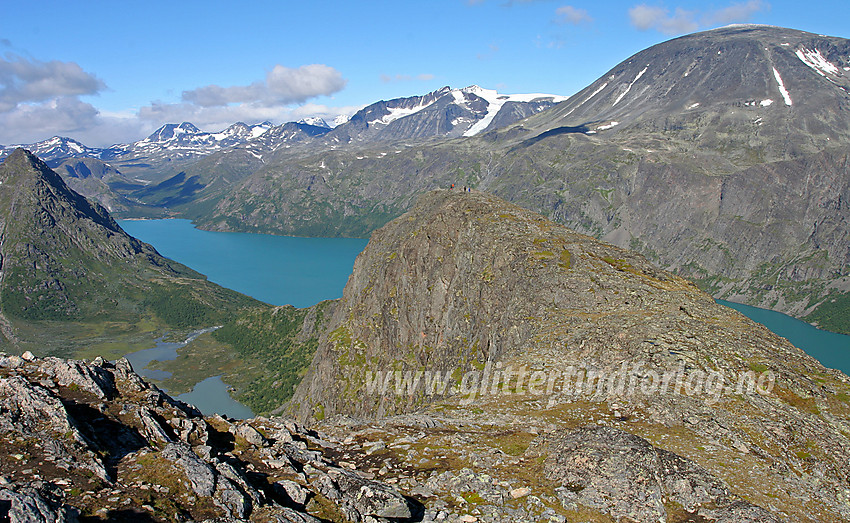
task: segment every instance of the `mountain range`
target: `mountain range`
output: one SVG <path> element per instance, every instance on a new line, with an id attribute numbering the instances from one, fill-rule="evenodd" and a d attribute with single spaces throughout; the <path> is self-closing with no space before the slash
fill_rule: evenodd
<path id="1" fill-rule="evenodd" d="M 206 229 L 300 235 L 364 236 L 410 208 L 418 193 L 454 183 L 489 191 L 583 232 L 641 252 L 662 266 L 694 280 L 714 296 L 786 312 L 833 330 L 850 333 L 850 228 L 847 147 L 850 142 L 850 40 L 769 26 L 737 25 L 676 38 L 635 54 L 569 99 L 548 95 L 502 95 L 474 86 L 463 89 L 444 88 L 424 95 L 377 102 L 358 111 L 346 122 L 332 127 L 315 120 L 273 127 L 236 125 L 220 133 L 200 133 L 192 124 L 167 125 L 143 141 L 99 151 L 55 138 L 43 150 L 57 162 L 89 155 L 109 166 L 85 166 L 91 173 L 111 173 L 107 182 L 72 181 L 84 193 L 111 207 L 120 216 L 183 216 Z"/>

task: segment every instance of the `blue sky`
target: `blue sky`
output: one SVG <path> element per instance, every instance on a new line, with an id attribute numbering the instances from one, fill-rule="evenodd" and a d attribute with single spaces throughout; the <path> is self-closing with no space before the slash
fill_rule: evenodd
<path id="1" fill-rule="evenodd" d="M 843 1 L 805 2 L 778 0 L 643 2 L 639 1 L 489 0 L 433 0 L 429 2 L 274 1 L 241 3 L 208 1 L 72 2 L 4 0 L 0 29 L 0 144 L 25 143 L 60 135 L 71 136 L 93 147 L 140 139 L 164 123 L 188 120 L 205 130 L 219 130 L 236 121 L 281 123 L 313 115 L 331 118 L 381 99 L 423 94 L 446 85 L 459 88 L 474 84 L 508 93 L 574 94 L 631 54 L 675 36 L 737 22 L 763 23 L 850 38 L 850 19 Z"/>

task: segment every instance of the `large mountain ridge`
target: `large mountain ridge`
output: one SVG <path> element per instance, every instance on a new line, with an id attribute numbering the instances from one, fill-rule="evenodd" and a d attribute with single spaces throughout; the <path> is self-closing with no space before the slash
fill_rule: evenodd
<path id="1" fill-rule="evenodd" d="M 338 150 L 282 157 L 275 163 L 269 161 L 216 203 L 191 217 L 202 227 L 219 230 L 249 230 L 279 234 L 367 235 L 375 226 L 409 208 L 417 194 L 454 183 L 486 190 L 583 232 L 641 252 L 661 265 L 693 279 L 715 296 L 788 313 L 846 333 L 850 266 L 850 215 L 845 203 L 850 196 L 846 151 L 850 143 L 849 40 L 766 26 L 736 26 L 685 36 L 656 45 L 629 58 L 578 94 L 552 108 L 506 126 L 475 136 L 406 148 L 375 145 L 354 151 Z"/>
<path id="2" fill-rule="evenodd" d="M 157 336 L 138 327 L 147 322 L 149 332 L 154 325 L 184 328 L 205 326 L 223 311 L 235 312 L 241 308 L 261 306 L 260 302 L 207 281 L 204 276 L 159 254 L 153 247 L 128 235 L 102 206 L 88 200 L 68 187 L 60 176 L 39 159 L 23 149 L 17 149 L 0 167 L 0 314 L 4 328 L 2 343 L 20 347 L 38 346 L 42 351 L 64 355 L 100 339 L 116 342 L 120 339 L 151 335 L 151 340 Z"/>
<path id="3" fill-rule="evenodd" d="M 641 252 L 656 262 L 694 280 L 715 296 L 788 313 L 833 330 L 849 333 L 848 218 L 848 184 L 846 148 L 850 140 L 850 45 L 846 39 L 769 26 L 737 25 L 679 37 L 651 47 L 630 57 L 568 100 L 546 95 L 503 96 L 476 86 L 460 89 L 444 88 L 425 95 L 378 102 L 360 110 L 348 121 L 332 128 L 295 122 L 273 127 L 244 142 L 199 152 L 192 124 L 171 125 L 145 140 L 156 152 L 131 154 L 91 172 L 120 172 L 105 183 L 73 181 L 76 187 L 124 216 L 183 216 L 206 229 L 295 235 L 364 236 L 411 207 L 417 194 L 454 183 L 489 191 L 583 232 Z M 85 148 L 76 144 L 73 155 L 86 155 Z M 190 145 L 169 149 L 183 139 Z"/>

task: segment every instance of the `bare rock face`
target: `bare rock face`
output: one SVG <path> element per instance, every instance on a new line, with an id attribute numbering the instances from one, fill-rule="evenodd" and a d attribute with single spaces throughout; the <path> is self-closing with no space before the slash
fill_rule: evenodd
<path id="1" fill-rule="evenodd" d="M 77 510 L 48 499 L 42 492 L 30 487 L 26 487 L 19 489 L 12 489 L 0 487 L 0 517 L 11 523 L 77 523 Z"/>
<path id="2" fill-rule="evenodd" d="M 184 520 L 318 522 L 344 513 L 348 521 L 408 521 L 421 509 L 391 486 L 343 468 L 324 456 L 336 445 L 284 418 L 232 421 L 220 416 L 205 418 L 193 407 L 173 399 L 142 380 L 124 359 L 112 364 L 97 358 L 94 362 L 41 358 L 28 354 L 25 358 L 0 354 L 0 518 L 13 522 L 77 522 L 77 515 L 86 519 L 180 521 Z"/>
<path id="3" fill-rule="evenodd" d="M 696 463 L 668 451 L 654 447 L 646 440 L 619 429 L 608 427 L 588 427 L 551 438 L 551 452 L 545 466 L 546 475 L 564 485 L 557 489 L 559 497 L 566 505 L 579 503 L 602 510 L 616 519 L 624 518 L 631 521 L 651 523 L 668 519 L 666 504 L 676 503 L 689 513 L 695 513 L 699 508 L 721 506 L 725 510 L 750 511 L 759 515 L 759 521 L 777 521 L 765 510 L 745 502 L 737 502 L 734 507 L 726 485 Z"/>

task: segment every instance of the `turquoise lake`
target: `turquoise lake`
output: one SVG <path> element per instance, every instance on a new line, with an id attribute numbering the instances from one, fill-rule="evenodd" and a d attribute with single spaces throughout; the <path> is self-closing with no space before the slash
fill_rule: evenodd
<path id="1" fill-rule="evenodd" d="M 299 307 L 307 307 L 326 299 L 339 298 L 353 268 L 354 260 L 368 242 L 364 239 L 287 237 L 256 234 L 211 232 L 195 229 L 189 220 L 120 220 L 120 224 L 128 233 L 152 245 L 162 254 L 204 274 L 212 281 L 274 305 L 290 304 Z M 838 369 L 850 375 L 850 337 L 817 329 L 809 324 L 777 312 L 719 300 L 722 305 L 732 307 L 784 337 L 829 367 Z M 199 383 L 194 391 L 179 397 L 193 403 L 205 413 L 219 412 L 235 417 L 249 417 L 247 408 L 233 401 L 227 393 L 227 387 L 218 376 Z M 161 343 L 134 356 L 140 364 L 147 358 L 166 359 L 165 352 L 176 354 L 176 348 Z"/>
<path id="2" fill-rule="evenodd" d="M 824 366 L 841 370 L 846 374 L 850 374 L 850 336 L 835 333 L 818 329 L 810 324 L 778 312 L 721 300 L 716 300 L 721 304 L 732 308 L 744 314 L 754 321 L 761 323 L 778 335 L 787 339 L 793 344 L 821 362 Z"/>
<path id="3" fill-rule="evenodd" d="M 327 299 L 339 298 L 353 268 L 354 260 L 368 242 L 364 239 L 330 238 L 305 238 L 242 233 L 213 232 L 196 229 L 189 220 L 172 219 L 168 220 L 119 220 L 119 224 L 131 235 L 153 245 L 162 255 L 182 263 L 207 276 L 209 280 L 274 305 L 290 304 L 299 307 L 307 307 Z M 192 391 L 177 397 L 194 405 L 206 414 L 221 413 L 236 419 L 254 416 L 248 407 L 232 399 L 228 392 L 228 387 L 218 375 L 197 383 Z M 154 379 L 166 379 L 169 373 L 145 367 L 151 360 L 168 361 L 176 358 L 178 349 L 187 343 L 170 343 L 158 339 L 154 347 L 126 355 L 135 369 L 143 376 Z"/>
<path id="4" fill-rule="evenodd" d="M 207 276 L 209 280 L 274 305 L 289 304 L 298 307 L 307 307 L 327 299 L 339 298 L 353 268 L 354 259 L 366 245 L 367 239 L 331 238 L 308 238 L 266 235 L 262 234 L 213 232 L 196 229 L 188 219 L 171 219 L 167 220 L 119 220 L 120 225 L 128 233 L 152 245 L 163 255 L 184 264 Z"/>

